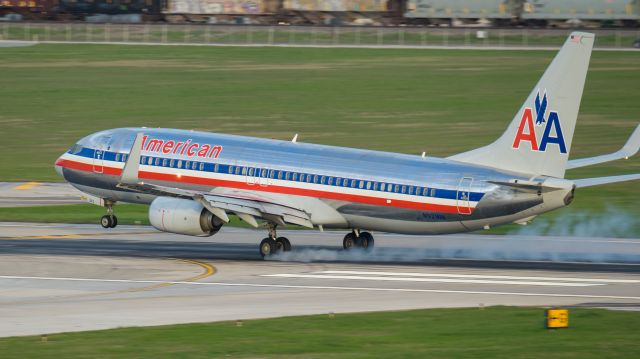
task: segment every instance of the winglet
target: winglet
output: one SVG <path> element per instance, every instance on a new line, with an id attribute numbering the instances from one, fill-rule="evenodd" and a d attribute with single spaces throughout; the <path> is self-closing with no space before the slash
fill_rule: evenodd
<path id="1" fill-rule="evenodd" d="M 625 145 L 619 150 L 613 153 L 593 157 L 577 159 L 568 161 L 567 165 L 567 169 L 577 168 L 622 159 L 627 159 L 637 153 L 640 149 L 640 124 L 639 124 L 629 138 Z"/>
<path id="2" fill-rule="evenodd" d="M 136 137 L 133 144 L 122 172 L 120 182 L 127 184 L 134 184 L 138 183 L 138 176 L 140 161 L 142 147 L 144 134 L 142 133 L 137 133 Z"/>

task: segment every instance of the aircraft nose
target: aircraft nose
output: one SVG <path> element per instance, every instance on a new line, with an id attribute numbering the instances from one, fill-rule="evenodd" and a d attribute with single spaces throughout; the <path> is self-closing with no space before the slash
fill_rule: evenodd
<path id="1" fill-rule="evenodd" d="M 64 178 L 63 169 L 62 164 L 61 166 L 62 156 L 58 158 L 55 163 L 55 167 L 54 165 L 57 174 L 62 177 Z"/>

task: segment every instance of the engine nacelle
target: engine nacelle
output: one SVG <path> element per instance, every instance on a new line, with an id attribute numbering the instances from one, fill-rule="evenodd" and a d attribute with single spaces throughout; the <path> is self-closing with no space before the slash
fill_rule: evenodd
<path id="1" fill-rule="evenodd" d="M 201 204 L 193 200 L 165 197 L 157 197 L 151 204 L 149 210 L 149 219 L 152 226 L 161 231 L 194 236 L 210 236 L 218 232 L 224 223 L 210 212 Z"/>

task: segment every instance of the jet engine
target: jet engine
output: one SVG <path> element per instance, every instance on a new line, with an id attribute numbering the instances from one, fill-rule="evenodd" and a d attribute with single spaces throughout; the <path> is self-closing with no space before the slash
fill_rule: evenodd
<path id="1" fill-rule="evenodd" d="M 165 197 L 157 197 L 151 204 L 149 210 L 149 219 L 152 226 L 161 231 L 194 236 L 210 236 L 218 232 L 224 223 L 210 212 L 201 204 L 193 200 Z"/>

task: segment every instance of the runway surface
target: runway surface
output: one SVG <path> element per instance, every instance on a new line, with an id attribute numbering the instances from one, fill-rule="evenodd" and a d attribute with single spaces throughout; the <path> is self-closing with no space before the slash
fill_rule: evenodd
<path id="1" fill-rule="evenodd" d="M 640 240 L 489 236 L 473 235 L 426 237 L 376 234 L 376 248 L 372 253 L 346 252 L 341 249 L 342 232 L 278 231 L 294 243 L 294 251 L 267 261 L 260 260 L 257 245 L 264 231 L 225 228 L 215 236 L 206 238 L 190 237 L 160 233 L 148 227 L 124 226 L 109 230 L 93 225 L 64 225 L 0 223 L 0 336 L 24 335 L 121 327 L 272 317 L 295 315 L 440 307 L 461 307 L 499 305 L 572 306 L 576 305 L 638 310 L 640 304 Z M 608 264 L 568 263 L 560 257 L 535 258 L 542 254 L 568 255 L 572 252 L 588 257 L 601 249 L 610 255 Z M 527 261 L 515 260 L 527 252 L 534 255 Z"/>
<path id="2" fill-rule="evenodd" d="M 87 203 L 81 199 L 82 193 L 67 183 L 45 182 L 0 182 L 0 207 L 13 207 L 36 206 L 49 205 L 76 204 Z"/>

